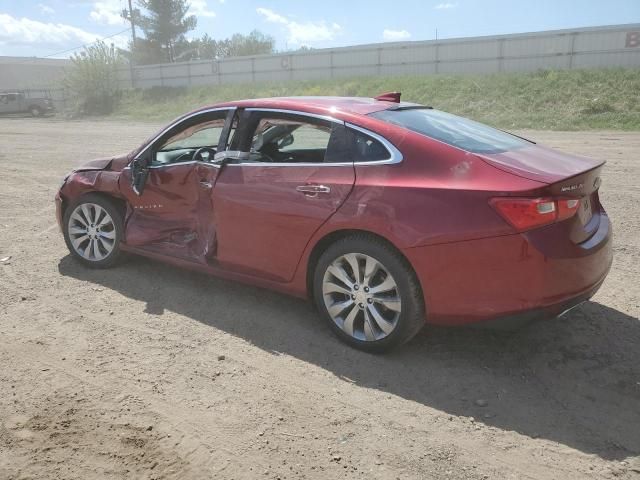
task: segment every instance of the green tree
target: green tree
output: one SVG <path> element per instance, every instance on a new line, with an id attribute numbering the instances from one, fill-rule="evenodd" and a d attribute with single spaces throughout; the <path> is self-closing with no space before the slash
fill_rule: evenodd
<path id="1" fill-rule="evenodd" d="M 270 54 L 275 52 L 275 41 L 274 37 L 265 34 L 257 30 L 253 30 L 249 35 L 235 34 L 229 39 L 227 40 L 228 44 L 227 50 L 223 56 L 228 56 L 232 57 L 239 56 L 246 56 L 264 54 Z"/>
<path id="2" fill-rule="evenodd" d="M 123 66 L 122 58 L 113 44 L 108 45 L 101 41 L 84 48 L 83 51 L 71 57 L 73 65 L 65 74 L 63 82 L 65 86 L 70 92 L 75 102 L 74 109 L 77 114 L 108 114 L 114 109 L 120 94 L 118 69 Z"/>
<path id="3" fill-rule="evenodd" d="M 188 15 L 189 3 L 185 0 L 136 0 L 137 7 L 133 12 L 134 23 L 142 30 L 145 38 L 136 42 L 135 49 L 141 52 L 134 52 L 134 61 L 139 57 L 147 61 L 139 62 L 148 64 L 148 60 L 156 60 L 152 63 L 165 61 L 172 62 L 176 61 L 176 45 L 185 43 L 185 34 L 195 28 L 198 22 L 194 15 Z M 130 20 L 130 14 L 128 10 L 123 10 L 122 15 L 125 19 Z M 160 52 L 161 58 L 154 58 Z"/>

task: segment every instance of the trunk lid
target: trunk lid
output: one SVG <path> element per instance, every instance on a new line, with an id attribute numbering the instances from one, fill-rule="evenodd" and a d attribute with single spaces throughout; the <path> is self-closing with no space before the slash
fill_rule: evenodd
<path id="1" fill-rule="evenodd" d="M 544 183 L 551 184 L 561 181 L 603 165 L 603 161 L 560 152 L 540 145 L 533 144 L 519 149 L 498 153 L 489 154 L 483 153 L 476 153 L 477 156 L 493 166 L 507 172 L 526 178 Z"/>

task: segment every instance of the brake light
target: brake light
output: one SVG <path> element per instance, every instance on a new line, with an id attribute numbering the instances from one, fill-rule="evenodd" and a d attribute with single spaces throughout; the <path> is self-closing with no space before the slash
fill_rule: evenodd
<path id="1" fill-rule="evenodd" d="M 573 199 L 537 198 L 523 198 L 497 197 L 491 199 L 490 203 L 504 219 L 519 231 L 523 231 L 550 224 L 567 219 L 576 214 L 579 206 L 579 200 Z"/>

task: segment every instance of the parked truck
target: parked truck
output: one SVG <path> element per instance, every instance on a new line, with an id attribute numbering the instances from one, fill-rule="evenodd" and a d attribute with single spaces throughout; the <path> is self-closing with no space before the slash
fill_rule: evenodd
<path id="1" fill-rule="evenodd" d="M 39 96 L 28 96 L 23 92 L 0 92 L 0 114 L 7 114 L 26 113 L 35 117 L 53 114 L 55 111 L 53 103 L 50 98 Z"/>

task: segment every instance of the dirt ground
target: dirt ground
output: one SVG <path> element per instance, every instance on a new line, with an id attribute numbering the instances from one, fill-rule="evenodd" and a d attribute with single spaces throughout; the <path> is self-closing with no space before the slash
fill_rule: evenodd
<path id="1" fill-rule="evenodd" d="M 56 119 L 0 119 L 0 258 L 12 257 L 0 265 L 0 479 L 252 479 L 256 478 L 477 479 L 640 478 L 640 133 L 600 132 L 524 132 L 527 136 L 566 151 L 607 159 L 601 192 L 615 229 L 615 261 L 607 281 L 593 300 L 560 319 L 535 324 L 512 335 L 472 329 L 425 329 L 414 341 L 388 356 L 369 356 L 340 344 L 308 303 L 271 292 L 181 270 L 137 257 L 110 271 L 90 271 L 71 259 L 55 224 L 53 197 L 63 174 L 85 159 L 126 151 L 146 138 L 157 126 L 99 121 L 65 122 Z"/>

